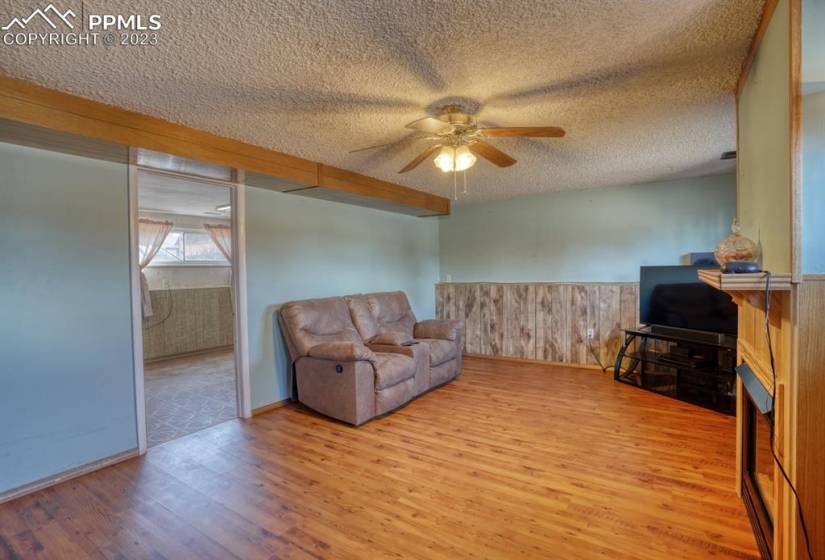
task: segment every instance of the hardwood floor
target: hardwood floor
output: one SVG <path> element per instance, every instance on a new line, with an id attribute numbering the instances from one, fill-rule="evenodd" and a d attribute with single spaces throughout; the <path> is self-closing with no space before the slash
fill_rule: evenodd
<path id="1" fill-rule="evenodd" d="M 463 374 L 454 382 L 422 397 L 395 413 L 355 429 L 323 418 L 292 404 L 249 421 L 231 421 L 156 447 L 146 455 L 0 506 L 0 558 L 378 558 L 453 559 L 457 558 L 636 559 L 758 558 L 743 506 L 734 493 L 734 419 L 611 381 L 610 375 L 582 369 L 467 359 Z"/>

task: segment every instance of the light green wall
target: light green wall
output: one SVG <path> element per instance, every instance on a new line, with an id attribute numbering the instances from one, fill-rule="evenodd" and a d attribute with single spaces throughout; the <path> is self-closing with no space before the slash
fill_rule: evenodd
<path id="1" fill-rule="evenodd" d="M 738 101 L 739 141 L 738 154 L 738 212 L 743 234 L 755 240 L 761 240 L 763 251 L 763 268 L 775 272 L 791 272 L 790 229 L 791 218 L 790 193 L 790 99 L 789 0 L 780 0 L 762 42 L 744 89 Z"/>
<path id="2" fill-rule="evenodd" d="M 649 184 L 544 194 L 456 207 L 452 216 L 440 219 L 440 280 L 450 279 L 455 282 L 515 282 L 638 281 L 639 265 L 658 265 L 679 264 L 681 256 L 691 252 L 712 251 L 718 240 L 727 235 L 735 210 L 735 181 L 733 174 Z"/>
<path id="3" fill-rule="evenodd" d="M 810 92 L 803 98 L 802 185 L 803 192 L 802 199 L 803 218 L 802 247 L 803 272 L 810 274 L 825 274 L 825 32 L 825 0 L 804 0 L 802 13 L 803 41 L 802 57 L 803 75 L 803 92 Z"/>
<path id="4" fill-rule="evenodd" d="M 6 319 L 0 328 L 0 483 L 1 492 L 137 447 L 131 324 L 126 166 L 0 143 L 0 306 Z M 247 194 L 248 305 L 252 395 L 255 408 L 287 397 L 286 357 L 274 314 L 277 305 L 288 300 L 382 290 L 405 290 L 420 318 L 434 317 L 434 285 L 438 277 L 438 223 L 433 219 L 416 218 L 259 189 L 249 188 Z"/>
<path id="5" fill-rule="evenodd" d="M 405 290 L 419 318 L 432 318 L 434 314 L 434 285 L 438 277 L 438 223 L 432 218 L 417 218 L 254 188 L 247 188 L 247 271 L 251 386 L 254 408 L 288 397 L 287 359 L 275 317 L 276 306 L 290 300 L 375 291 Z"/>
<path id="6" fill-rule="evenodd" d="M 81 465 L 137 447 L 132 347 L 126 166 L 0 143 L 0 308 L 3 320 L 0 324 L 0 493 Z"/>
<path id="7" fill-rule="evenodd" d="M 802 17 L 802 81 L 808 83 L 825 83 L 825 34 L 823 30 L 825 26 L 825 0 L 803 0 Z"/>
<path id="8" fill-rule="evenodd" d="M 803 97 L 803 104 L 803 222 L 802 245 L 803 272 L 810 274 L 825 274 L 825 91 Z"/>

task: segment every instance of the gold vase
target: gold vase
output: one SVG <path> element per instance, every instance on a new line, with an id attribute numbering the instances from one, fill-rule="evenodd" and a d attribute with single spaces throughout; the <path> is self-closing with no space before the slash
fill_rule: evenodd
<path id="1" fill-rule="evenodd" d="M 740 234 L 740 228 L 738 220 L 734 219 L 731 228 L 731 234 L 719 242 L 716 247 L 714 254 L 718 263 L 722 266 L 729 262 L 757 262 L 759 257 L 759 246 L 752 240 Z"/>

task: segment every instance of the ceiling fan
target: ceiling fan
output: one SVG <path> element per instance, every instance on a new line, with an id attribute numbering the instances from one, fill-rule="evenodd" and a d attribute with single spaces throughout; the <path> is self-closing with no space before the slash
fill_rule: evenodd
<path id="1" fill-rule="evenodd" d="M 425 160 L 437 152 L 434 163 L 444 173 L 464 171 L 474 165 L 479 155 L 500 167 L 508 167 L 516 163 L 515 159 L 485 141 L 486 138 L 507 137 L 557 138 L 565 137 L 565 131 L 558 127 L 479 127 L 474 117 L 463 111 L 459 105 L 447 105 L 441 108 L 437 117 L 425 117 L 409 123 L 405 127 L 420 133 L 416 140 L 429 140 L 435 142 L 402 168 L 398 173 L 405 173 L 417 167 Z M 354 150 L 350 153 L 363 151 L 389 145 L 385 144 Z"/>

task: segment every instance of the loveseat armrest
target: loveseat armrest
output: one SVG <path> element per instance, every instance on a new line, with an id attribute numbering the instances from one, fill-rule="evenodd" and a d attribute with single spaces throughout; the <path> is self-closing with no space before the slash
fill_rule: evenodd
<path id="1" fill-rule="evenodd" d="M 404 346 L 375 344 L 369 343 L 369 348 L 377 353 L 393 353 L 407 356 L 413 359 L 415 366 L 415 394 L 418 395 L 424 392 L 430 388 L 430 352 L 428 344 L 413 342 L 412 344 Z"/>
<path id="2" fill-rule="evenodd" d="M 326 360 L 343 362 L 364 361 L 375 363 L 377 358 L 374 352 L 364 345 L 360 343 L 352 342 L 329 342 L 319 344 L 310 348 L 308 353 L 309 357 Z"/>
<path id="3" fill-rule="evenodd" d="M 407 346 L 413 341 L 413 337 L 409 334 L 396 331 L 383 331 L 385 332 L 380 332 L 368 340 L 368 345 Z"/>
<path id="4" fill-rule="evenodd" d="M 418 339 L 422 338 L 437 339 L 455 341 L 458 339 L 460 332 L 463 327 L 463 322 L 459 320 L 427 320 L 416 323 L 414 330 L 414 337 Z"/>
<path id="5" fill-rule="evenodd" d="M 295 365 L 296 379 L 299 401 L 316 411 L 336 419 L 355 425 L 360 425 L 375 416 L 375 372 L 373 364 L 365 360 L 337 361 L 328 359 L 309 357 L 300 357 Z"/>
<path id="6" fill-rule="evenodd" d="M 377 353 L 391 353 L 403 355 L 410 357 L 414 356 L 413 346 L 403 346 L 379 344 L 373 344 L 371 343 L 367 345 L 371 350 Z"/>

